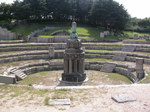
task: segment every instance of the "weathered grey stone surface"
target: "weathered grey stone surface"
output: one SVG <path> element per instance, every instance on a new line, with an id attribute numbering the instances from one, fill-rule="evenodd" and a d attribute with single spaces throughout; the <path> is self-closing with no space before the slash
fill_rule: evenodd
<path id="1" fill-rule="evenodd" d="M 128 54 L 122 53 L 117 53 L 119 54 L 115 54 L 112 59 L 114 60 L 121 61 L 125 61 L 125 59 L 127 55 Z"/>
<path id="2" fill-rule="evenodd" d="M 107 63 L 103 65 L 100 71 L 103 72 L 109 73 L 113 72 L 113 71 L 116 66 L 116 64 L 111 63 Z"/>
<path id="3" fill-rule="evenodd" d="M 129 45 L 125 45 L 122 50 L 123 51 L 131 52 L 135 51 L 136 47 L 136 46 Z"/>
<path id="4" fill-rule="evenodd" d="M 104 38 L 105 36 L 103 32 L 100 33 L 100 38 Z"/>
<path id="5" fill-rule="evenodd" d="M 62 75 L 62 79 L 63 81 L 78 82 L 84 81 L 86 78 L 86 74 L 84 72 L 85 67 L 84 62 L 84 56 L 85 58 L 84 53 L 85 55 L 84 49 L 85 48 L 81 47 L 81 40 L 79 39 L 68 39 L 67 43 L 67 47 L 64 54 L 64 73 Z"/>
<path id="6" fill-rule="evenodd" d="M 129 95 L 125 94 L 122 94 L 118 95 L 112 96 L 112 99 L 117 102 L 119 103 L 132 102 L 137 100 L 133 97 Z"/>
<path id="7" fill-rule="evenodd" d="M 123 43 L 128 44 L 150 44 L 150 41 L 123 41 Z"/>
<path id="8" fill-rule="evenodd" d="M 4 75 L 0 76 L 0 83 L 11 84 L 15 84 L 16 83 L 16 79 L 15 76 L 2 76 Z"/>
<path id="9" fill-rule="evenodd" d="M 143 70 L 144 59 L 140 58 L 136 58 L 136 69 L 137 77 L 139 80 L 145 77 L 144 68 Z"/>
<path id="10" fill-rule="evenodd" d="M 136 75 L 135 75 L 131 72 L 133 71 L 127 68 L 116 67 L 114 70 L 114 72 L 125 76 L 129 78 L 132 82 L 135 82 L 137 79 Z"/>
<path id="11" fill-rule="evenodd" d="M 48 102 L 49 105 L 71 105 L 71 100 L 69 99 L 50 99 Z"/>
<path id="12" fill-rule="evenodd" d="M 12 72 L 15 74 L 16 78 L 18 81 L 21 80 L 22 80 L 28 76 L 23 72 L 20 70 L 18 69 Z"/>
<path id="13" fill-rule="evenodd" d="M 81 39 L 78 39 L 78 34 L 76 32 L 76 22 L 73 22 L 72 25 L 72 32 L 70 36 L 70 39 L 67 40 L 67 47 L 64 54 L 64 73 L 62 75 L 62 79 L 63 81 L 76 82 L 81 82 L 85 80 L 86 79 L 86 75 L 84 71 L 85 69 L 85 65 L 84 61 L 85 55 L 85 48 L 81 47 L 82 46 L 81 41 Z"/>
<path id="14" fill-rule="evenodd" d="M 0 40 L 13 40 L 18 38 L 18 36 L 14 33 L 11 32 L 4 28 L 0 27 Z"/>
<path id="15" fill-rule="evenodd" d="M 55 54 L 54 50 L 54 47 L 49 47 L 49 55 L 50 59 L 53 59 L 54 57 L 54 52 Z"/>

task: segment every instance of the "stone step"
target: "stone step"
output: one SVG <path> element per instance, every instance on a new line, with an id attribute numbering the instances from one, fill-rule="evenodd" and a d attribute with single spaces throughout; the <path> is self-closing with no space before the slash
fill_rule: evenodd
<path id="1" fill-rule="evenodd" d="M 115 54 L 112 59 L 112 60 L 121 61 L 125 61 L 125 59 L 127 55 L 128 54 L 121 53 L 117 53 L 119 54 Z"/>
<path id="2" fill-rule="evenodd" d="M 24 74 L 15 74 L 15 75 L 17 79 L 18 80 L 22 80 L 27 77 L 27 75 L 23 73 Z"/>
<path id="3" fill-rule="evenodd" d="M 122 50 L 122 51 L 131 52 L 135 51 L 136 47 L 137 46 L 129 45 L 125 45 Z"/>
<path id="4" fill-rule="evenodd" d="M 18 74 L 23 72 L 21 70 L 17 70 L 13 72 L 17 74 Z"/>

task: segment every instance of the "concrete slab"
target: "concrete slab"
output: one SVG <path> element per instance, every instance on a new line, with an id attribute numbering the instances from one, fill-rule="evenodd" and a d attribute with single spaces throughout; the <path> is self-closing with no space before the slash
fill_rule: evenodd
<path id="1" fill-rule="evenodd" d="M 71 103 L 70 99 L 50 99 L 48 102 L 49 105 L 70 105 Z"/>
<path id="2" fill-rule="evenodd" d="M 137 100 L 133 97 L 126 94 L 122 94 L 118 95 L 112 96 L 112 99 L 117 102 L 119 103 L 132 102 Z"/>

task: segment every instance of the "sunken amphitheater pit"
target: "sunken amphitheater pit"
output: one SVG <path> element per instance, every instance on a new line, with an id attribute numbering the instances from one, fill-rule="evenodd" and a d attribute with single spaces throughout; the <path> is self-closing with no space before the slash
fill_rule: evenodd
<path id="1" fill-rule="evenodd" d="M 27 85 L 31 86 L 37 84 L 35 85 L 56 86 L 60 86 L 79 85 L 86 86 L 109 85 L 119 85 L 123 84 L 144 83 L 149 83 L 150 81 L 147 77 L 150 70 L 150 45 L 146 44 L 130 44 L 122 42 L 109 42 L 87 41 L 83 40 L 82 45 L 85 49 L 85 71 L 88 78 L 88 82 L 76 83 L 68 83 L 59 81 L 63 72 L 64 66 L 63 62 L 64 60 L 64 54 L 66 47 L 66 41 L 69 34 L 65 31 L 58 30 L 52 34 L 56 37 L 53 39 L 49 39 L 41 40 L 36 37 L 30 35 L 24 40 L 15 40 L 17 41 L 11 40 L 7 41 L 3 40 L 0 41 L 0 83 L 22 85 Z M 62 38 L 58 37 L 61 35 Z"/>

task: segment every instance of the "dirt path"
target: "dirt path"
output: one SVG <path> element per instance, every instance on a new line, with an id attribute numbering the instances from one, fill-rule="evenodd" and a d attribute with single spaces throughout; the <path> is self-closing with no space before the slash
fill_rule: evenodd
<path id="1" fill-rule="evenodd" d="M 68 94 L 73 96 L 73 97 L 71 106 L 48 106 L 44 105 L 43 101 L 44 99 L 48 94 L 46 94 L 40 97 L 34 95 L 33 97 L 35 97 L 33 99 L 28 96 L 33 96 L 27 92 L 22 95 L 12 98 L 8 96 L 13 93 L 8 94 L 4 97 L 0 99 L 0 112 L 150 112 L 150 85 L 148 86 L 144 86 L 128 87 L 108 88 L 95 89 L 81 90 L 71 90 L 71 93 Z M 136 98 L 136 101 L 132 102 L 122 103 L 117 103 L 111 99 L 111 96 L 116 95 L 118 94 L 127 94 Z M 0 94 L 3 94 L 3 91 L 1 91 Z M 65 96 L 68 97 L 68 95 Z"/>

